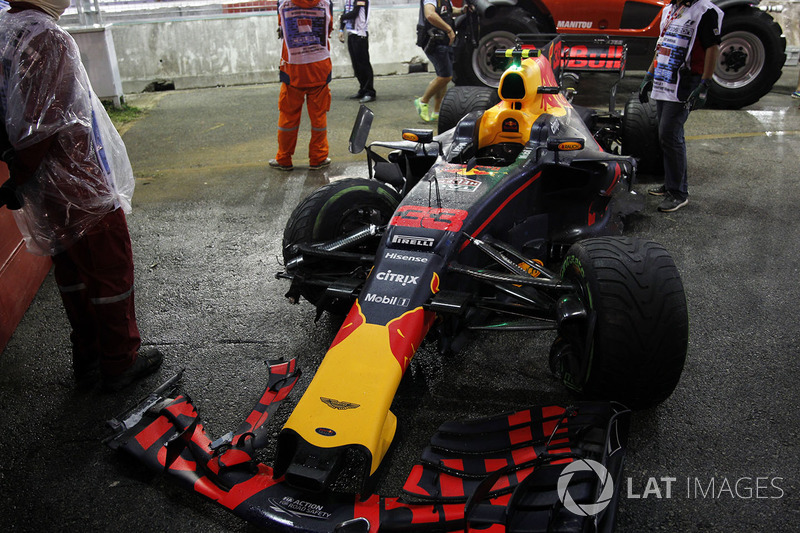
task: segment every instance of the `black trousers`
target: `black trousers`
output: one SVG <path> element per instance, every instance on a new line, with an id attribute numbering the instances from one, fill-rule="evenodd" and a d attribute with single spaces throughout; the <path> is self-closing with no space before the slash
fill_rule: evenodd
<path id="1" fill-rule="evenodd" d="M 373 84 L 373 71 L 370 60 L 368 37 L 363 37 L 353 34 L 349 34 L 348 39 L 348 50 L 355 75 L 359 83 L 359 89 L 358 94 L 361 96 L 375 96 L 376 94 Z"/>

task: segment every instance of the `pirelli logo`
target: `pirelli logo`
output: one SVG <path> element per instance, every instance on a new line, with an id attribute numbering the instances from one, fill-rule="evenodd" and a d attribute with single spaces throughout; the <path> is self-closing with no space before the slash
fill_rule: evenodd
<path id="1" fill-rule="evenodd" d="M 426 248 L 432 248 L 436 242 L 433 238 L 401 235 L 394 235 L 390 241 L 394 244 Z"/>

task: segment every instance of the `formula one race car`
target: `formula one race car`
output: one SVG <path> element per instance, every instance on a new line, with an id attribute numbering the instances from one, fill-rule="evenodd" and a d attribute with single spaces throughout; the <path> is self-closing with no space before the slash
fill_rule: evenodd
<path id="1" fill-rule="evenodd" d="M 655 242 L 620 236 L 619 215 L 631 201 L 636 161 L 602 151 L 556 84 L 561 55 L 556 42 L 537 51 L 509 50 L 514 63 L 499 83 L 500 104 L 468 114 L 448 133 L 434 137 L 430 130 L 403 130 L 403 141 L 366 143 L 372 112 L 362 105 L 350 141 L 351 152 L 367 149 L 369 179 L 343 179 L 323 186 L 300 203 L 289 219 L 283 241 L 285 270 L 278 276 L 292 281 L 287 295 L 293 303 L 306 298 L 320 311 L 347 315 L 317 371 L 278 435 L 273 467 L 257 462 L 256 452 L 269 437 L 264 425 L 299 377 L 295 361 L 274 362 L 265 394 L 240 428 L 212 442 L 188 396 L 168 397 L 170 382 L 112 424 L 116 431 L 108 442 L 268 531 L 341 532 L 412 531 L 612 531 L 630 409 L 652 407 L 670 396 L 681 376 L 688 343 L 687 309 L 681 278 L 668 252 Z M 410 473 L 399 498 L 375 495 L 377 473 L 394 439 L 398 421 L 390 408 L 401 379 L 424 338 L 436 340 L 441 351 L 455 354 L 475 330 L 553 332 L 549 368 L 576 396 L 575 403 L 539 406 L 491 418 L 443 424 Z M 360 474 L 355 490 L 340 491 L 337 478 L 343 470 Z"/>

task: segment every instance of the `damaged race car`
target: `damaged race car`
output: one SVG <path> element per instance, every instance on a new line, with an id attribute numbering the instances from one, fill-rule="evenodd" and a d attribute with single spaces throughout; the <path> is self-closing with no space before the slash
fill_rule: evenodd
<path id="1" fill-rule="evenodd" d="M 367 151 L 369 179 L 342 179 L 321 187 L 298 205 L 286 225 L 283 244 L 285 270 L 277 275 L 291 281 L 287 295 L 291 302 L 309 300 L 319 311 L 346 315 L 327 353 L 278 434 L 273 466 L 258 461 L 257 452 L 269 439 L 267 424 L 300 375 L 296 360 L 270 362 L 270 379 L 260 401 L 239 428 L 213 441 L 208 435 L 188 394 L 173 394 L 177 376 L 131 410 L 110 422 L 115 431 L 107 443 L 270 532 L 466 531 L 470 532 L 611 531 L 614 527 L 630 410 L 652 407 L 670 396 L 680 379 L 688 345 L 688 311 L 680 275 L 669 253 L 654 241 L 620 236 L 622 215 L 638 203 L 632 185 L 636 171 L 635 159 L 602 151 L 557 84 L 562 55 L 558 39 L 543 49 L 504 51 L 514 62 L 500 81 L 498 105 L 465 115 L 454 129 L 435 138 L 431 130 L 403 130 L 403 141 L 366 143 L 373 113 L 362 105 L 350 141 L 351 152 Z M 397 419 L 390 408 L 404 374 L 424 339 L 437 342 L 440 352 L 455 354 L 474 331 L 529 331 L 554 337 L 545 364 L 575 395 L 574 403 L 537 406 L 488 418 L 443 423 L 410 472 L 399 497 L 376 494 L 379 470 L 396 435 Z M 344 472 L 359 474 L 354 490 L 341 490 L 337 478 Z"/>

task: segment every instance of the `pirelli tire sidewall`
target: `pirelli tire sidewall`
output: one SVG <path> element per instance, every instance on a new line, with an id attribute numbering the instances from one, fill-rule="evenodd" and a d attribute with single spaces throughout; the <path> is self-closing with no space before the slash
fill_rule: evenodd
<path id="1" fill-rule="evenodd" d="M 298 255 L 297 244 L 311 244 L 329 241 L 366 227 L 370 224 L 384 225 L 389 221 L 400 201 L 400 195 L 390 187 L 376 180 L 360 178 L 348 178 L 324 185 L 316 190 L 299 204 L 291 214 L 285 227 L 282 244 L 285 265 Z M 325 289 L 316 286 L 308 286 L 301 289 L 301 295 L 316 305 Z M 376 237 L 352 250 L 364 253 L 375 253 L 380 240 Z M 300 267 L 303 276 L 309 277 L 314 275 L 314 268 L 322 268 L 312 261 Z M 323 268 L 325 272 L 336 272 L 336 265 L 328 261 Z"/>
<path id="2" fill-rule="evenodd" d="M 579 286 L 580 297 L 587 309 L 596 315 L 587 355 L 579 349 L 569 350 L 569 357 L 580 359 L 566 364 L 565 368 L 587 368 L 584 376 L 563 374 L 562 379 L 567 387 L 588 399 L 618 401 L 633 409 L 649 408 L 667 399 L 677 386 L 685 363 L 688 344 L 688 315 L 683 285 L 673 259 L 662 246 L 652 241 L 627 237 L 601 237 L 581 241 L 571 246 L 562 264 L 562 278 Z"/>

